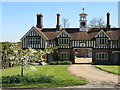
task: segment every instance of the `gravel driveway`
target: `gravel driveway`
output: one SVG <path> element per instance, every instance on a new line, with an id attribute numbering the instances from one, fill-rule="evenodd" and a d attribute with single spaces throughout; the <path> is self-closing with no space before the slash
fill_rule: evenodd
<path id="1" fill-rule="evenodd" d="M 108 73 L 97 68 L 96 68 L 90 64 L 75 64 L 71 65 L 69 68 L 68 66 L 68 71 L 72 74 L 76 76 L 82 77 L 86 79 L 89 83 L 86 85 L 82 86 L 82 87 L 86 86 L 85 87 L 89 86 L 90 87 L 102 87 L 106 86 L 109 87 L 113 87 L 117 85 L 118 85 L 118 75 Z"/>

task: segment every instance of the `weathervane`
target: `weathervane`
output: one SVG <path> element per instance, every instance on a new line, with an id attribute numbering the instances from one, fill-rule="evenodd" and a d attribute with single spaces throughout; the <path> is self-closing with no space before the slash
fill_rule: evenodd
<path id="1" fill-rule="evenodd" d="M 82 9 L 83 11 L 84 14 L 84 10 L 85 10 L 84 8 Z"/>
<path id="2" fill-rule="evenodd" d="M 84 3 L 82 3 L 82 4 L 83 9 L 82 7 L 83 14 L 85 9 L 84 8 Z"/>

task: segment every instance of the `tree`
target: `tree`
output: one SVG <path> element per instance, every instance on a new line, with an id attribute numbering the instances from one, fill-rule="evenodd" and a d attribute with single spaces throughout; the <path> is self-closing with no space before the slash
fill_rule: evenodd
<path id="1" fill-rule="evenodd" d="M 33 63 L 34 61 L 35 56 L 34 58 L 35 55 L 33 54 L 37 53 L 36 50 L 32 49 L 33 48 L 29 48 L 25 50 L 23 50 L 20 46 L 19 48 L 18 44 L 14 44 L 9 48 L 15 53 L 13 54 L 9 54 L 9 55 L 11 62 L 17 65 L 20 65 L 21 67 L 21 74 L 23 77 L 23 70 L 28 67 L 32 67 L 30 68 L 34 69 L 32 68 L 36 69 L 35 68 L 30 66 L 32 65 L 32 61 Z"/>
<path id="2" fill-rule="evenodd" d="M 50 45 L 50 47 L 48 47 L 43 51 L 47 53 L 44 54 L 53 54 L 53 59 L 55 60 L 59 60 L 59 58 L 58 47 L 55 45 Z"/>
<path id="3" fill-rule="evenodd" d="M 60 54 L 58 50 L 58 47 L 54 45 L 53 47 L 54 47 L 52 54 L 53 54 L 53 59 L 56 61 L 60 60 L 60 55 L 59 57 Z"/>
<path id="4" fill-rule="evenodd" d="M 64 29 L 70 26 L 69 19 L 65 17 L 63 18 L 62 19 L 62 23 L 61 27 Z"/>
<path id="5" fill-rule="evenodd" d="M 2 65 L 2 68 L 8 68 L 13 66 L 10 61 L 9 58 L 9 56 L 7 55 L 12 54 L 12 51 L 10 49 L 11 43 L 7 42 L 3 42 L 1 43 L 1 47 L 0 51 L 2 55 L 1 54 L 2 61 L 1 59 L 2 63 L 1 61 Z"/>
<path id="6" fill-rule="evenodd" d="M 20 65 L 21 67 L 21 75 L 23 76 L 24 69 L 28 67 L 29 67 L 33 70 L 37 70 L 36 69 L 33 65 L 35 64 L 32 64 L 36 61 L 41 60 L 39 61 L 43 61 L 42 57 L 43 55 L 53 53 L 54 50 L 58 48 L 57 47 L 53 45 L 51 45 L 51 46 L 46 48 L 43 50 L 35 50 L 30 47 L 29 48 L 24 50 L 20 47 L 19 46 L 18 44 L 14 44 L 10 47 L 11 49 L 14 53 L 13 55 L 9 55 L 11 62 L 17 65 Z M 42 64 L 45 65 L 45 63 Z"/>
<path id="7" fill-rule="evenodd" d="M 101 18 L 93 18 L 89 23 L 90 27 L 93 28 L 105 28 L 106 26 L 104 21 L 103 18 L 99 17 Z"/>
<path id="8" fill-rule="evenodd" d="M 13 62 L 12 64 L 9 58 L 10 53 L 12 56 L 13 52 L 10 48 L 12 45 L 12 44 L 16 44 L 12 42 L 13 43 L 9 42 L 0 42 L 0 56 L 1 54 L 0 58 L 1 56 L 1 62 L 0 60 L 1 66 L 1 68 L 6 69 L 4 68 L 9 68 L 15 66 Z M 22 43 L 21 42 L 17 42 L 18 46 L 21 47 Z"/>

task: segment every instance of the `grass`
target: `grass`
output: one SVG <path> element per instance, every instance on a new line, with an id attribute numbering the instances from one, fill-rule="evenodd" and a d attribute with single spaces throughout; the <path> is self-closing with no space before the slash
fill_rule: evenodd
<path id="1" fill-rule="evenodd" d="M 29 68 L 24 70 L 24 74 L 32 74 L 30 75 L 39 74 L 37 73 L 52 75 L 56 77 L 56 82 L 54 83 L 43 83 L 45 84 L 39 83 L 35 83 L 29 84 L 25 83 L 24 85 L 24 83 L 14 84 L 3 84 L 3 87 L 43 87 L 41 88 L 46 87 L 58 87 L 69 86 L 82 85 L 87 83 L 88 82 L 84 79 L 79 77 L 74 76 L 67 71 L 67 67 L 70 65 L 48 65 L 44 66 L 35 66 L 37 70 L 35 71 L 33 71 Z M 3 76 L 7 76 L 20 74 L 20 67 L 18 66 L 16 67 L 15 67 L 8 69 L 3 70 L 2 73 Z"/>
<path id="2" fill-rule="evenodd" d="M 104 71 L 114 74 L 120 74 L 120 66 L 116 65 L 93 65 L 96 67 Z"/>

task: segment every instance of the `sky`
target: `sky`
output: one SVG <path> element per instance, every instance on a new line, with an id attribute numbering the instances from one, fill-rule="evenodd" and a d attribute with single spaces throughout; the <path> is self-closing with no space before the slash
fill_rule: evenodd
<path id="1" fill-rule="evenodd" d="M 16 42 L 20 41 L 20 39 L 25 33 L 29 31 L 29 30 L 32 26 L 36 26 L 36 16 L 38 13 L 42 13 L 43 15 L 43 26 L 44 28 L 53 27 L 55 28 L 56 26 L 56 14 L 60 12 L 61 18 L 65 17 L 69 19 L 70 27 L 74 27 L 78 28 L 79 26 L 79 21 L 80 17 L 79 14 L 82 13 L 82 9 L 84 6 L 85 10 L 85 14 L 86 12 L 88 15 L 87 19 L 89 24 L 89 22 L 90 20 L 96 17 L 98 17 L 96 18 L 102 17 L 106 24 L 106 13 L 109 12 L 110 12 L 111 16 L 110 20 L 110 24 L 115 27 L 118 27 L 118 2 L 81 2 L 2 2 L 2 41 Z M 0 5 L 1 7 L 1 2 Z"/>
<path id="2" fill-rule="evenodd" d="M 120 2 L 119 0 L 118 7 L 118 26 L 120 29 Z"/>

